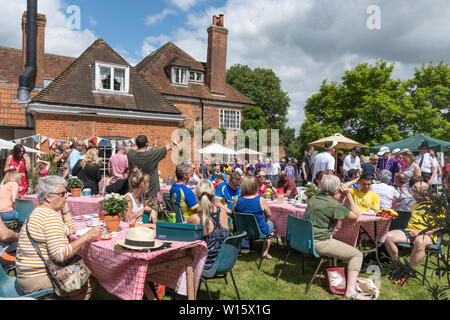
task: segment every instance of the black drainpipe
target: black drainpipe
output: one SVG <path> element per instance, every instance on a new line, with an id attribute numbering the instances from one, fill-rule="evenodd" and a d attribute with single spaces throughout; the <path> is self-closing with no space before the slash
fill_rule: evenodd
<path id="1" fill-rule="evenodd" d="M 36 63 L 37 41 L 37 0 L 27 0 L 27 14 L 26 37 L 27 35 L 26 44 L 26 67 L 23 73 L 19 77 L 18 100 L 23 103 L 30 101 L 31 84 L 31 80 L 36 74 L 37 68 Z M 33 120 L 31 115 L 25 110 L 25 114 L 27 125 L 27 127 L 33 127 Z"/>

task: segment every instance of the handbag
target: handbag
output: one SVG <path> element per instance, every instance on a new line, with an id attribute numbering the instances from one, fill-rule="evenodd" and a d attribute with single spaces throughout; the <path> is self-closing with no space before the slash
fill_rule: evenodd
<path id="1" fill-rule="evenodd" d="M 330 268 L 325 268 L 325 278 L 327 286 L 327 288 L 331 293 L 335 294 L 344 295 L 346 291 L 346 277 L 345 268 L 343 267 L 334 267 Z"/>
<path id="2" fill-rule="evenodd" d="M 46 260 L 43 256 L 38 246 L 31 236 L 28 229 L 28 222 L 31 214 L 26 221 L 26 231 L 31 243 L 41 259 L 44 263 L 47 274 L 52 284 L 54 290 L 57 295 L 62 297 L 67 296 L 83 287 L 90 277 L 91 273 L 87 266 L 79 255 L 75 255 L 69 259 L 61 263 L 56 263 L 50 259 Z"/>

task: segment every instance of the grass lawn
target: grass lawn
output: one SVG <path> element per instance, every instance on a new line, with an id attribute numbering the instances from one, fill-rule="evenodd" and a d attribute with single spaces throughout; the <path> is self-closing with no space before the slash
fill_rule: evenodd
<path id="1" fill-rule="evenodd" d="M 301 271 L 301 256 L 299 252 L 291 253 L 280 279 L 275 281 L 286 254 L 286 249 L 275 244 L 270 248 L 271 260 L 263 260 L 261 267 L 258 271 L 259 254 L 256 252 L 242 253 L 233 269 L 233 274 L 235 278 L 241 299 L 246 300 L 342 300 L 343 296 L 330 294 L 327 290 L 323 275 L 314 282 L 308 294 L 304 294 L 305 289 L 319 261 L 311 258 L 305 258 L 305 275 Z M 412 279 L 402 287 L 395 284 L 385 276 L 381 276 L 379 300 L 430 300 L 431 296 L 427 291 L 426 286 L 422 286 L 420 280 Z M 228 285 L 223 278 L 208 280 L 208 285 L 214 300 L 236 300 L 237 298 L 230 275 L 227 275 Z M 433 255 L 428 264 L 427 279 L 433 283 L 438 281 L 442 286 L 446 285 L 446 278 L 439 279 L 429 268 L 434 266 L 437 257 Z M 95 300 L 112 299 L 117 299 L 99 287 L 91 298 Z M 201 300 L 209 300 L 205 287 L 202 283 L 197 298 Z M 400 251 L 400 256 L 409 259 L 409 251 L 405 249 Z M 369 274 L 360 274 L 360 277 L 370 277 L 375 275 Z M 255 246 L 258 251 L 262 242 L 256 242 Z M 424 260 L 418 271 L 423 272 Z M 178 295 L 176 299 L 186 299 Z M 338 263 L 339 267 L 346 264 Z M 164 299 L 173 299 L 166 296 Z M 444 241 L 446 247 L 448 242 Z"/>

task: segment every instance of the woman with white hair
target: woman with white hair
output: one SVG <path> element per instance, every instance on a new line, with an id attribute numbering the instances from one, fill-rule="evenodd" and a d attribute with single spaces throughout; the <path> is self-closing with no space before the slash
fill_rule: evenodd
<path id="1" fill-rule="evenodd" d="M 19 237 L 16 259 L 17 276 L 16 283 L 21 293 L 26 294 L 52 288 L 52 285 L 43 262 L 34 248 L 27 234 L 27 226 L 31 237 L 35 241 L 43 256 L 46 260 L 50 259 L 57 263 L 63 263 L 75 255 L 80 248 L 88 242 L 99 238 L 104 230 L 101 226 L 93 227 L 89 231 L 72 242 L 69 242 L 68 236 L 76 231 L 72 216 L 67 205 L 66 181 L 60 176 L 48 176 L 40 179 L 37 188 L 37 193 L 39 204 L 29 216 L 29 220 L 22 228 Z M 69 299 L 89 299 L 95 286 L 95 282 L 92 277 L 80 290 L 73 292 Z"/>
<path id="2" fill-rule="evenodd" d="M 368 300 L 368 298 L 358 294 L 356 287 L 356 282 L 359 274 L 363 259 L 363 254 L 357 249 L 341 241 L 332 238 L 332 233 L 339 220 L 353 222 L 357 220 L 359 216 L 359 211 L 348 188 L 340 185 L 340 181 L 338 177 L 333 175 L 324 175 L 321 181 L 320 192 L 311 198 L 303 218 L 311 221 L 313 225 L 314 240 L 314 244 L 316 252 L 323 256 L 333 257 L 344 261 L 348 261 L 347 272 L 347 287 L 345 295 L 348 298 L 354 300 Z M 349 204 L 349 207 L 340 202 L 342 196 L 346 198 Z"/>
<path id="3" fill-rule="evenodd" d="M 392 209 L 392 205 L 393 201 L 397 202 L 400 196 L 399 192 L 392 186 L 389 185 L 392 178 L 392 172 L 384 169 L 379 172 L 380 183 L 372 184 L 370 190 L 378 194 L 380 199 L 380 209 Z"/>

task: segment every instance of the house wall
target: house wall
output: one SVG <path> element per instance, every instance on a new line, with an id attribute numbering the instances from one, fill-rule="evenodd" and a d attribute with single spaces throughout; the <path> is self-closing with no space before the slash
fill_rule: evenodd
<path id="1" fill-rule="evenodd" d="M 156 138 L 159 148 L 164 147 L 166 143 L 171 141 L 172 132 L 178 128 L 178 123 L 114 118 L 98 118 L 78 116 L 60 115 L 35 114 L 35 133 L 54 138 L 58 138 L 66 140 L 76 137 L 83 139 L 87 139 L 96 136 L 120 136 L 134 138 L 142 134 L 147 136 L 152 147 Z M 158 168 L 161 172 L 161 177 L 165 179 L 169 177 L 174 177 L 176 164 L 171 161 L 171 150 L 165 159 L 160 162 Z"/>

